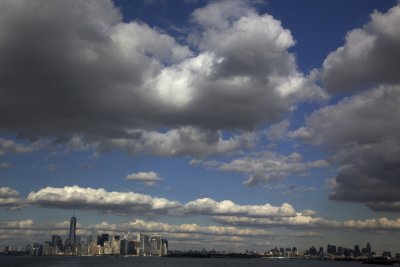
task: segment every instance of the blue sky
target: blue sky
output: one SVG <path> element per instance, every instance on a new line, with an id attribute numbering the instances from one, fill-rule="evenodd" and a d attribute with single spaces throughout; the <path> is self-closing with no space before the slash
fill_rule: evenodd
<path id="1" fill-rule="evenodd" d="M 66 236 L 69 217 L 76 211 L 79 235 L 89 234 L 92 228 L 112 234 L 130 231 L 161 234 L 169 239 L 172 249 L 213 248 L 237 251 L 248 249 L 264 250 L 277 246 L 307 248 L 312 245 L 325 246 L 329 243 L 350 247 L 372 243 L 373 249 L 399 251 L 400 199 L 397 190 L 400 167 L 400 129 L 398 125 L 400 110 L 399 36 L 400 8 L 396 1 L 361 0 L 345 1 L 105 1 L 5 1 L 1 3 L 0 50 L 0 139 L 0 245 L 17 245 L 50 239 L 51 232 Z"/>

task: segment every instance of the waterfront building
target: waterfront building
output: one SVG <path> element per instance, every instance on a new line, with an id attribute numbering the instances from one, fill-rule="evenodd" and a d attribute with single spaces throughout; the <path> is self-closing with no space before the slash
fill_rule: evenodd
<path id="1" fill-rule="evenodd" d="M 309 251 L 309 255 L 313 256 L 317 255 L 317 251 L 315 247 L 314 248 L 314 244 L 309 250 L 308 253 Z"/>
<path id="2" fill-rule="evenodd" d="M 85 240 L 81 240 L 77 246 L 77 255 L 84 256 L 90 255 L 89 254 L 89 243 Z"/>
<path id="3" fill-rule="evenodd" d="M 361 256 L 361 253 L 359 245 L 358 244 L 354 246 L 354 256 L 357 257 Z"/>
<path id="4" fill-rule="evenodd" d="M 75 250 L 73 250 L 73 246 L 70 239 L 68 237 L 65 241 L 64 249 L 64 253 L 66 254 L 70 254 L 68 255 L 73 254 L 71 253 Z"/>
<path id="5" fill-rule="evenodd" d="M 128 255 L 128 249 L 129 241 L 125 238 L 121 240 L 120 245 L 120 254 L 123 255 Z"/>
<path id="6" fill-rule="evenodd" d="M 103 254 L 106 255 L 111 255 L 112 253 L 112 249 L 111 245 L 109 241 L 104 241 L 103 250 Z"/>
<path id="7" fill-rule="evenodd" d="M 69 239 L 72 246 L 75 246 L 76 242 L 76 221 L 77 221 L 75 216 L 73 216 L 72 218 L 71 216 L 70 224 Z"/>
<path id="8" fill-rule="evenodd" d="M 392 258 L 391 252 L 389 251 L 384 251 L 382 254 L 383 257 Z"/>
<path id="9" fill-rule="evenodd" d="M 63 249 L 62 240 L 60 236 L 56 235 L 52 235 L 52 239 L 51 244 L 54 249 L 54 253 L 57 254 L 62 251 L 63 251 Z"/>
<path id="10" fill-rule="evenodd" d="M 31 247 L 30 251 L 30 255 L 33 256 L 39 256 L 40 254 L 40 244 L 38 243 L 34 243 Z"/>
<path id="11" fill-rule="evenodd" d="M 93 227 L 91 230 L 91 234 L 90 241 L 87 241 L 90 243 L 92 241 L 97 241 L 97 234 L 95 229 Z"/>
<path id="12" fill-rule="evenodd" d="M 368 242 L 366 246 L 366 252 L 368 256 L 371 256 L 372 254 L 371 246 L 369 242 Z"/>
<path id="13" fill-rule="evenodd" d="M 162 256 L 164 256 L 168 255 L 168 240 L 166 239 L 162 239 Z"/>
<path id="14" fill-rule="evenodd" d="M 362 248 L 361 250 L 361 254 L 362 256 L 366 256 L 367 255 L 367 251 L 366 248 Z"/>
<path id="15" fill-rule="evenodd" d="M 111 243 L 112 254 L 115 255 L 119 255 L 120 253 L 121 248 L 120 237 L 118 236 L 114 236 L 114 237 Z"/>
<path id="16" fill-rule="evenodd" d="M 336 253 L 336 247 L 337 246 L 328 244 L 327 247 L 327 253 L 332 254 L 330 255 L 335 255 Z"/>
<path id="17" fill-rule="evenodd" d="M 337 255 L 339 256 L 343 256 L 344 255 L 344 251 L 343 247 L 339 246 L 337 249 Z"/>
<path id="18" fill-rule="evenodd" d="M 52 248 L 51 243 L 50 241 L 46 241 L 43 245 L 43 248 L 42 255 L 45 256 L 53 255 L 53 249 L 52 251 L 53 246 Z"/>
<path id="19" fill-rule="evenodd" d="M 97 255 L 101 255 L 102 253 L 102 248 L 101 246 L 96 243 L 98 242 L 92 241 L 89 243 L 88 254 L 93 256 Z"/>
<path id="20" fill-rule="evenodd" d="M 109 235 L 107 234 L 103 234 L 100 236 L 98 236 L 98 240 L 97 244 L 102 245 L 100 246 L 104 246 L 104 242 L 107 241 L 109 241 Z"/>
<path id="21" fill-rule="evenodd" d="M 139 242 L 135 240 L 132 240 L 128 242 L 128 254 L 131 255 L 139 255 L 140 246 L 140 242 Z"/>
<path id="22" fill-rule="evenodd" d="M 154 236 L 150 236 L 149 243 L 149 254 L 152 256 L 161 256 L 162 254 L 162 239 L 160 235 L 156 235 Z"/>
<path id="23" fill-rule="evenodd" d="M 139 247 L 137 250 L 138 255 L 141 256 L 146 256 L 150 255 L 149 246 L 149 236 L 142 234 L 138 234 L 137 236 L 137 240 L 139 243 Z"/>

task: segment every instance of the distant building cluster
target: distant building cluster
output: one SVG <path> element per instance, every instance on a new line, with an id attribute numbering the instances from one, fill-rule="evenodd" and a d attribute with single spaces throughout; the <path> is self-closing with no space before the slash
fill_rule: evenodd
<path id="1" fill-rule="evenodd" d="M 360 249 L 359 245 L 355 245 L 354 248 L 345 248 L 345 247 L 328 244 L 326 252 L 324 250 L 322 246 L 318 250 L 313 246 L 307 251 L 310 256 L 331 257 L 357 258 L 360 257 L 371 257 L 375 255 L 376 253 L 371 250 L 371 246 L 370 243 L 367 243 L 365 248 Z"/>
<path id="2" fill-rule="evenodd" d="M 296 247 L 290 248 L 284 248 L 282 247 L 278 249 L 277 247 L 268 251 L 263 255 L 273 257 L 283 257 L 287 258 L 306 257 L 316 258 L 337 259 L 343 258 L 352 259 L 360 259 L 378 256 L 371 249 L 371 244 L 367 242 L 366 247 L 360 249 L 360 245 L 355 245 L 354 248 L 345 248 L 345 247 L 328 244 L 325 252 L 323 247 L 317 248 L 313 246 L 303 252 L 298 251 Z M 393 257 L 390 251 L 383 251 L 380 256 L 389 258 L 393 258 Z M 400 254 L 396 252 L 395 258 L 400 258 Z"/>
<path id="3" fill-rule="evenodd" d="M 66 255 L 85 256 L 114 255 L 129 256 L 127 255 L 144 256 L 166 256 L 168 253 L 168 240 L 162 238 L 161 235 L 148 235 L 140 234 L 134 235 L 130 232 L 121 236 L 119 235 L 111 236 L 108 234 L 95 235 L 94 230 L 90 236 L 82 236 L 76 235 L 76 224 L 77 218 L 73 216 L 70 222 L 69 237 L 63 242 L 61 237 L 57 235 L 52 236 L 51 241 L 47 241 L 43 244 L 35 243 L 24 248 L 20 247 L 14 252 L 21 252 L 18 254 L 26 254 L 34 256 Z M 6 247 L 5 252 L 10 251 L 11 247 Z"/>

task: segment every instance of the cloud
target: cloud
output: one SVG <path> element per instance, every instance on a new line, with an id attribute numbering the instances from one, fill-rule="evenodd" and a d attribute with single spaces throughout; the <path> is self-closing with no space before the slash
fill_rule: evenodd
<path id="1" fill-rule="evenodd" d="M 191 201 L 185 204 L 185 208 L 189 214 L 191 214 L 233 216 L 264 217 L 288 217 L 295 216 L 296 212 L 291 204 L 285 203 L 280 206 L 273 206 L 269 204 L 261 205 L 239 205 L 229 200 L 226 200 L 218 202 L 212 199 L 208 198 L 204 198 Z"/>
<path id="2" fill-rule="evenodd" d="M 313 186 L 308 187 L 304 186 L 300 186 L 290 185 L 288 186 L 288 190 L 283 193 L 285 194 L 289 194 L 304 193 L 308 193 L 313 192 L 317 190 L 317 188 Z"/>
<path id="3" fill-rule="evenodd" d="M 0 207 L 4 207 L 10 210 L 16 210 L 21 208 L 23 204 L 23 200 L 19 197 L 19 192 L 12 188 L 8 187 L 0 187 Z"/>
<path id="4" fill-rule="evenodd" d="M 96 149 L 99 151 L 106 151 L 113 148 L 122 150 L 130 154 L 145 153 L 161 156 L 177 156 L 182 155 L 203 156 L 223 154 L 231 153 L 242 149 L 251 148 L 256 143 L 256 135 L 249 132 L 238 134 L 228 138 L 224 138 L 222 131 L 211 131 L 213 130 L 203 131 L 199 128 L 187 127 L 182 127 L 169 130 L 163 133 L 155 131 L 144 131 L 140 130 L 131 132 L 130 137 L 124 138 L 113 138 L 103 144 Z"/>
<path id="5" fill-rule="evenodd" d="M 240 227 L 244 226 L 249 227 L 263 228 L 280 227 L 301 229 L 305 229 L 309 228 L 314 229 L 330 229 L 345 230 L 368 231 L 398 231 L 400 228 L 400 218 L 396 219 L 389 219 L 385 217 L 360 220 L 344 220 L 346 221 L 329 220 L 300 213 L 298 213 L 297 216 L 291 217 L 267 218 L 256 218 L 231 216 L 217 216 L 213 217 L 214 220 L 224 225 L 230 225 Z"/>
<path id="6" fill-rule="evenodd" d="M 297 228 L 303 229 L 304 228 L 318 228 L 337 227 L 340 223 L 336 221 L 331 221 L 305 214 L 300 213 L 296 213 L 296 215 L 291 217 L 271 218 L 253 218 L 249 217 L 227 216 L 214 216 L 212 219 L 224 225 L 242 226 L 264 228 L 278 227 Z"/>
<path id="7" fill-rule="evenodd" d="M 400 201 L 394 201 L 396 202 L 388 201 L 382 201 L 378 202 L 377 201 L 373 202 L 367 202 L 366 205 L 370 208 L 375 211 L 392 212 L 399 212 L 400 210 Z"/>
<path id="8" fill-rule="evenodd" d="M 48 147 L 48 144 L 43 140 L 32 142 L 28 144 L 20 143 L 16 142 L 15 140 L 2 138 L 0 136 L 0 156 L 2 156 L 8 154 L 24 154 L 29 153 Z"/>
<path id="9" fill-rule="evenodd" d="M 325 234 L 324 233 L 320 233 L 312 231 L 307 231 L 309 232 L 298 232 L 293 234 L 292 236 L 295 237 L 304 238 L 321 237 L 325 237 Z"/>
<path id="10" fill-rule="evenodd" d="M 95 229 L 103 231 L 134 231 L 136 232 L 147 233 L 190 234 L 212 235 L 223 236 L 267 236 L 271 235 L 271 232 L 263 230 L 255 229 L 241 228 L 221 226 L 201 226 L 197 224 L 186 224 L 174 225 L 166 223 L 158 222 L 145 221 L 137 219 L 128 223 L 118 224 L 112 224 L 105 222 L 98 224 L 94 225 Z"/>
<path id="11" fill-rule="evenodd" d="M 400 128 L 399 124 L 400 118 L 400 85 L 380 86 L 344 99 L 335 104 L 313 112 L 306 122 L 305 126 L 287 135 L 299 138 L 309 143 L 320 145 L 332 153 L 331 159 L 340 166 L 332 184 L 330 199 L 365 203 L 372 209 L 378 211 L 400 211 L 395 203 L 400 201 L 400 197 L 396 189 L 399 185 L 400 165 Z"/>
<path id="12" fill-rule="evenodd" d="M 222 171 L 230 171 L 242 173 L 250 175 L 250 176 L 243 184 L 250 186 L 262 183 L 268 183 L 274 180 L 277 180 L 289 177 L 295 175 L 306 175 L 306 170 L 317 168 L 325 168 L 329 166 L 328 162 L 324 160 L 302 162 L 302 156 L 298 153 L 295 152 L 287 156 L 275 152 L 267 151 L 234 159 L 230 162 L 220 162 L 211 160 L 207 161 L 196 160 L 191 162 L 192 165 L 200 164 L 204 166 Z"/>
<path id="13" fill-rule="evenodd" d="M 193 12 L 192 16 L 192 20 L 196 23 L 202 27 L 206 29 L 218 29 L 222 30 L 227 29 L 231 26 L 231 22 L 232 23 L 240 18 L 255 12 L 255 10 L 249 7 L 245 1 L 222 1 L 218 2 L 211 3 L 204 7 L 198 9 Z"/>
<path id="14" fill-rule="evenodd" d="M 399 50 L 400 44 L 400 30 L 397 26 L 400 22 L 400 6 L 396 5 L 387 12 L 383 14 L 375 10 L 371 15 L 371 21 L 362 27 L 351 31 L 347 34 L 344 46 L 340 47 L 335 51 L 329 54 L 323 64 L 322 76 L 325 86 L 333 92 L 353 90 L 366 85 L 383 83 L 388 84 L 395 84 L 400 82 L 400 70 L 399 66 L 400 58 L 400 54 Z"/>
<path id="15" fill-rule="evenodd" d="M 129 192 L 109 192 L 104 189 L 83 188 L 76 186 L 66 186 L 62 188 L 57 188 L 49 187 L 43 188 L 36 192 L 30 192 L 26 199 L 26 203 L 32 205 L 47 207 L 71 209 L 88 209 L 95 210 L 107 213 L 124 214 L 168 214 L 181 206 L 180 202 L 170 200 L 163 198 L 159 198 L 137 193 Z"/>
<path id="16" fill-rule="evenodd" d="M 94 210 L 109 213 L 132 215 L 136 214 L 159 215 L 199 215 L 208 216 L 212 215 L 227 216 L 245 216 L 257 218 L 282 217 L 296 216 L 297 212 L 291 204 L 284 203 L 280 206 L 274 206 L 268 203 L 261 205 L 244 205 L 235 203 L 230 200 L 217 201 L 210 198 L 203 198 L 190 201 L 185 204 L 175 201 L 132 192 L 109 192 L 104 189 L 82 188 L 78 186 L 66 186 L 62 188 L 45 187 L 35 192 L 30 192 L 25 201 L 26 204 L 49 208 L 79 209 L 88 210 Z M 133 174 L 142 177 L 151 175 L 148 173 L 143 173 L 146 175 Z"/>
<path id="17" fill-rule="evenodd" d="M 1 222 L 0 225 L 0 229 L 21 229 L 28 229 L 32 228 L 33 224 L 34 224 L 33 220 L 28 219 L 30 220 L 13 221 L 9 221 Z"/>
<path id="18" fill-rule="evenodd" d="M 266 132 L 267 138 L 271 141 L 276 141 L 284 137 L 285 136 L 290 124 L 289 120 L 287 119 L 284 120 L 269 127 L 267 131 Z"/>
<path id="19" fill-rule="evenodd" d="M 283 194 L 290 195 L 288 194 L 300 195 L 304 193 L 307 193 L 312 192 L 317 190 L 317 188 L 313 186 L 309 186 L 309 187 L 301 185 L 293 185 L 289 184 L 289 185 L 283 184 L 279 184 L 271 185 L 273 184 L 268 184 L 263 187 L 270 192 L 277 192 L 275 191 L 283 192 Z"/>
<path id="20" fill-rule="evenodd" d="M 195 32 L 188 41 L 193 49 L 181 44 L 171 36 L 142 22 L 123 22 L 121 13 L 111 1 L 72 1 L 64 2 L 43 0 L 35 2 L 24 1 L 17 3 L 13 1 L 1 2 L 1 36 L 0 53 L 2 57 L 0 68 L 0 130 L 34 142 L 42 138 L 69 145 L 71 150 L 95 147 L 124 150 L 130 152 L 143 151 L 150 145 L 150 151 L 158 155 L 171 155 L 164 150 L 159 151 L 151 142 L 163 142 L 186 131 L 194 131 L 205 139 L 219 137 L 221 129 L 231 131 L 236 135 L 236 128 L 245 131 L 276 120 L 300 101 L 326 99 L 326 93 L 316 85 L 312 74 L 307 75 L 298 71 L 294 55 L 287 51 L 295 42 L 289 30 L 283 28 L 280 22 L 269 15 L 260 15 L 245 1 L 224 1 L 209 3 L 206 7 L 196 10 L 192 16 L 192 26 Z M 232 139 L 222 142 L 205 142 L 206 148 L 194 147 L 187 142 L 178 143 L 182 146 L 175 154 L 207 154 L 222 153 L 238 147 Z M 129 148 L 125 150 L 121 144 L 129 144 Z M 5 25 L 13 25 L 12 31 Z"/>
<path id="21" fill-rule="evenodd" d="M 142 172 L 134 173 L 130 174 L 125 177 L 126 180 L 137 181 L 142 182 L 149 186 L 153 185 L 157 182 L 161 180 L 161 179 L 156 172 L 151 171 L 149 172 Z"/>

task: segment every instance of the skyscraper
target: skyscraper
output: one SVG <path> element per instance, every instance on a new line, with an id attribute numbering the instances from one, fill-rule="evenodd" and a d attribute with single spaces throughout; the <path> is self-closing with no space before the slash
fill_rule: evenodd
<path id="1" fill-rule="evenodd" d="M 109 241 L 109 234 L 103 234 L 100 236 L 98 236 L 97 243 L 99 245 L 104 246 L 104 242 Z"/>
<path id="2" fill-rule="evenodd" d="M 366 247 L 367 255 L 370 256 L 372 255 L 371 247 L 370 243 L 367 243 Z"/>
<path id="3" fill-rule="evenodd" d="M 162 239 L 160 235 L 156 235 L 154 236 L 150 236 L 149 243 L 149 245 L 150 255 L 155 256 L 161 256 L 162 254 Z"/>
<path id="4" fill-rule="evenodd" d="M 63 248 L 62 243 L 62 240 L 60 236 L 56 235 L 52 235 L 52 241 L 51 243 L 53 247 L 58 249 L 60 252 Z"/>
<path id="5" fill-rule="evenodd" d="M 139 242 L 140 246 L 138 250 L 138 255 L 141 256 L 146 256 L 150 255 L 150 251 L 149 240 L 150 242 L 149 236 L 142 234 L 138 234 L 137 237 L 137 241 Z"/>
<path id="6" fill-rule="evenodd" d="M 361 255 L 361 253 L 359 245 L 358 244 L 354 246 L 354 256 L 357 257 Z"/>
<path id="7" fill-rule="evenodd" d="M 71 245 L 75 245 L 76 243 L 76 218 L 74 215 L 72 218 L 71 216 L 70 227 L 69 238 Z"/>

